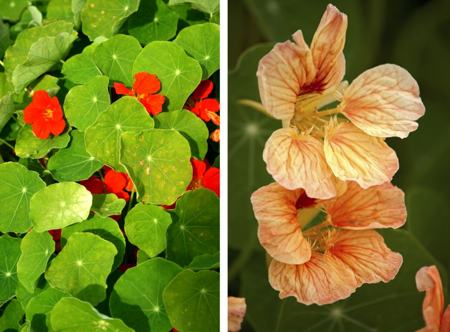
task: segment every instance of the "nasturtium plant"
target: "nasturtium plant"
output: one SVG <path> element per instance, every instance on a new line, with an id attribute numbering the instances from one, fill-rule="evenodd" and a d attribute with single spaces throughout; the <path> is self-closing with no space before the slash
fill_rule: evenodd
<path id="1" fill-rule="evenodd" d="M 218 2 L 186 1 L 174 4 L 166 0 L 51 0 L 39 1 L 7 0 L 0 2 L 0 253 L 4 258 L 0 260 L 0 330 L 28 332 L 35 331 L 86 331 L 143 332 L 194 331 L 182 323 L 203 319 L 210 332 L 218 331 L 218 296 L 208 296 L 209 306 L 194 306 L 184 313 L 170 301 L 168 311 L 163 298 L 166 287 L 180 274 L 219 275 L 219 147 L 220 135 Z M 182 277 L 176 284 L 192 287 L 192 280 Z M 204 309 L 213 310 L 209 316 L 204 316 Z"/>

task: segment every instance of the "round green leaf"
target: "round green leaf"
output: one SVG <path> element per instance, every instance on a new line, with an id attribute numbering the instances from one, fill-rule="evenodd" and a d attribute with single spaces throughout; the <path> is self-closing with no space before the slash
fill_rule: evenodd
<path id="1" fill-rule="evenodd" d="M 203 189 L 190 191 L 183 195 L 177 202 L 175 213 L 177 217 L 169 228 L 168 235 L 168 240 L 167 257 L 172 260 L 182 265 L 189 265 L 195 256 L 206 254 L 215 254 L 219 249 L 219 200 L 215 193 L 209 190 Z"/>
<path id="2" fill-rule="evenodd" d="M 219 25 L 212 23 L 205 23 L 203 24 L 197 24 L 183 29 L 178 35 L 174 42 L 183 47 L 187 53 L 198 61 L 202 67 L 203 71 L 203 79 L 207 79 L 220 68 L 220 29 Z"/>
<path id="3" fill-rule="evenodd" d="M 179 111 L 165 112 L 159 114 L 155 119 L 158 128 L 167 129 L 175 129 L 181 133 L 188 141 L 191 149 L 192 156 L 203 160 L 208 149 L 208 145 L 207 141 L 209 136 L 209 132 L 205 123 L 192 112 L 184 110 Z"/>
<path id="4" fill-rule="evenodd" d="M 2 235 L 0 238 L 0 254 L 2 258 L 0 261 L 0 305 L 2 304 L 14 296 L 18 282 L 17 275 L 17 269 L 16 271 L 17 262 L 20 256 L 20 244 L 21 240 L 17 238 L 13 238 L 7 235 Z"/>
<path id="5" fill-rule="evenodd" d="M 51 150 L 56 149 L 60 149 L 65 147 L 69 144 L 70 138 L 69 134 L 67 133 L 54 137 L 50 137 L 46 139 L 40 139 L 34 135 L 30 126 L 25 126 L 19 131 L 15 147 L 15 152 L 18 157 L 25 158 L 40 159 L 47 155 Z"/>
<path id="6" fill-rule="evenodd" d="M 60 150 L 50 157 L 48 161 L 47 167 L 55 179 L 59 181 L 79 181 L 87 179 L 98 170 L 102 167 L 102 163 L 97 160 L 86 152 L 85 146 L 84 133 L 77 131 L 71 131 L 72 141 L 67 148 Z"/>
<path id="7" fill-rule="evenodd" d="M 17 264 L 17 277 L 21 284 L 30 292 L 34 292 L 36 282 L 45 271 L 49 260 L 55 249 L 55 244 L 51 235 L 46 232 L 42 233 L 38 233 L 33 230 L 26 234 L 21 243 L 21 255 Z"/>
<path id="8" fill-rule="evenodd" d="M 102 73 L 95 63 L 93 55 L 94 51 L 97 46 L 98 45 L 94 43 L 84 48 L 82 53 L 75 55 L 71 57 L 64 63 L 61 71 L 64 75 L 66 79 L 76 84 L 85 84 L 93 78 L 97 76 L 102 75 Z"/>
<path id="9" fill-rule="evenodd" d="M 52 309 L 55 305 L 61 298 L 70 296 L 70 295 L 60 290 L 53 288 L 49 287 L 44 290 L 32 298 L 31 298 L 26 307 L 26 317 L 30 325 L 32 331 L 48 331 L 50 326 L 49 321 L 49 314 Z"/>
<path id="10" fill-rule="evenodd" d="M 190 162 L 190 149 L 188 143 L 181 134 L 174 130 L 159 129 L 155 129 L 142 133 L 124 133 L 122 136 L 122 150 L 121 161 L 126 168 L 137 189 L 139 200 L 145 203 L 150 203 L 160 205 L 170 205 L 183 193 L 189 184 L 192 177 L 192 168 Z"/>
<path id="11" fill-rule="evenodd" d="M 50 0 L 47 7 L 47 20 L 64 20 L 73 23 L 76 27 L 78 23 L 76 15 L 73 9 L 72 0 Z"/>
<path id="12" fill-rule="evenodd" d="M 119 319 L 107 317 L 99 312 L 90 304 L 71 297 L 64 297 L 54 307 L 50 313 L 50 317 L 51 325 L 54 331 L 73 331 L 96 332 L 100 331 L 111 332 L 133 332 L 133 330 L 127 326 Z"/>
<path id="13" fill-rule="evenodd" d="M 49 95 L 54 96 L 59 92 L 60 88 L 58 84 L 58 78 L 50 75 L 46 75 L 42 77 L 37 84 L 33 86 L 32 93 L 39 90 L 46 90 Z"/>
<path id="14" fill-rule="evenodd" d="M 100 114 L 106 110 L 110 104 L 110 98 L 108 88 L 109 81 L 108 77 L 102 76 L 98 76 L 93 78 L 85 84 L 80 86 L 76 86 L 71 89 L 66 96 L 64 103 L 64 112 L 70 124 L 75 127 L 81 130 L 84 130 L 95 122 Z"/>
<path id="15" fill-rule="evenodd" d="M 141 203 L 133 207 L 128 213 L 125 219 L 125 232 L 129 241 L 145 252 L 149 257 L 153 257 L 165 250 L 167 243 L 166 237 L 167 229 L 172 221 L 169 213 L 165 211 L 162 207 L 151 205 L 145 205 Z"/>
<path id="16" fill-rule="evenodd" d="M 113 36 L 120 28 L 125 20 L 133 13 L 137 11 L 139 4 L 139 0 L 86 0 L 81 12 L 82 32 L 87 35 L 91 41 L 92 41 L 101 36 L 108 38 Z"/>
<path id="17" fill-rule="evenodd" d="M 133 83 L 132 69 L 135 59 L 142 49 L 138 40 L 132 36 L 124 35 L 115 35 L 110 39 L 98 45 L 94 52 L 94 56 L 95 62 L 104 74 L 108 76 L 111 80 L 124 82 L 126 86 L 131 86 Z"/>
<path id="18" fill-rule="evenodd" d="M 193 270 L 204 270 L 215 269 L 219 268 L 220 264 L 220 255 L 218 251 L 217 253 L 213 254 L 206 254 L 198 256 L 195 257 L 189 265 L 188 267 Z"/>
<path id="19" fill-rule="evenodd" d="M 0 18 L 8 20 L 15 21 L 19 20 L 23 10 L 28 6 L 28 0 L 5 0 L 0 2 Z"/>
<path id="20" fill-rule="evenodd" d="M 182 48 L 173 42 L 161 41 L 156 41 L 147 45 L 137 57 L 133 67 L 133 73 L 142 72 L 146 72 L 157 75 L 162 84 L 161 94 L 168 98 L 168 110 L 174 110 L 181 109 L 188 98 L 200 82 L 202 75 L 202 70 L 198 62 L 187 55 Z"/>
<path id="21" fill-rule="evenodd" d="M 15 299 L 11 300 L 4 310 L 0 319 L 0 331 L 15 331 L 19 330 L 20 326 L 24 313 L 24 311 L 19 301 Z"/>
<path id="22" fill-rule="evenodd" d="M 22 233 L 27 231 L 31 226 L 31 220 L 29 216 L 30 200 L 33 195 L 45 187 L 45 183 L 40 178 L 37 172 L 30 171 L 23 166 L 17 163 L 8 162 L 0 164 L 0 203 L 2 207 L 0 210 L 0 232 L 13 232 Z"/>
<path id="23" fill-rule="evenodd" d="M 219 331 L 219 273 L 212 271 L 204 271 L 194 272 L 189 270 L 185 270 L 177 275 L 166 287 L 163 294 L 163 301 L 172 326 L 180 331 L 189 331 L 204 332 Z"/>
<path id="24" fill-rule="evenodd" d="M 107 286 L 106 281 L 113 265 L 114 258 L 117 253 L 116 247 L 110 242 L 92 233 L 85 232 L 81 233 L 74 233 L 68 239 L 67 243 L 56 258 L 52 262 L 45 274 L 47 280 L 51 286 L 62 290 L 79 298 L 90 302 L 95 305 L 105 299 Z"/>
<path id="25" fill-rule="evenodd" d="M 60 229 L 72 224 L 80 222 L 88 218 L 92 202 L 92 194 L 83 186 L 74 182 L 62 182 L 60 183 L 52 184 L 38 192 L 32 197 L 30 205 L 30 215 L 34 226 L 34 230 L 38 232 L 42 232 L 54 229 Z"/>
<path id="26" fill-rule="evenodd" d="M 110 218 L 96 216 L 81 223 L 77 224 L 67 227 L 62 230 L 61 241 L 63 247 L 72 234 L 79 232 L 87 232 L 95 234 L 108 241 L 115 245 L 117 250 L 117 254 L 114 260 L 114 268 L 119 266 L 123 259 L 125 253 L 126 243 L 124 236 L 120 228 L 118 223 L 114 220 Z"/>
<path id="27" fill-rule="evenodd" d="M 125 200 L 117 197 L 115 194 L 98 194 L 93 196 L 93 203 L 91 209 L 92 211 L 100 216 L 107 217 L 113 215 L 120 215 L 122 211 L 126 204 Z"/>
<path id="28" fill-rule="evenodd" d="M 172 262 L 159 258 L 154 258 L 127 270 L 119 279 L 114 286 L 110 299 L 110 309 L 112 316 L 121 318 L 129 326 L 133 328 L 137 331 L 169 331 L 172 326 L 169 321 L 162 300 L 162 296 L 164 288 L 181 270 L 179 266 Z"/>
<path id="29" fill-rule="evenodd" d="M 211 18 L 213 15 L 219 11 L 219 0 L 169 0 L 169 5 L 176 5 L 180 4 L 187 3 L 191 4 L 193 8 L 208 14 L 209 14 Z"/>
<path id="30" fill-rule="evenodd" d="M 121 98 L 112 104 L 105 113 L 100 114 L 95 124 L 88 128 L 85 135 L 86 145 L 86 149 L 91 155 L 95 157 L 103 163 L 115 169 L 121 169 L 120 163 L 119 165 L 121 145 L 121 134 L 127 132 L 138 132 L 151 129 L 154 125 L 153 120 L 146 111 L 144 106 L 135 98 L 126 96 Z"/>
<path id="31" fill-rule="evenodd" d="M 178 20 L 178 15 L 173 11 L 161 0 L 156 0 L 155 2 L 147 1 L 141 1 L 141 2 L 138 12 L 132 15 L 128 21 L 128 32 L 139 40 L 143 44 L 147 44 L 150 42 L 158 40 L 168 40 L 172 38 L 176 35 Z"/>

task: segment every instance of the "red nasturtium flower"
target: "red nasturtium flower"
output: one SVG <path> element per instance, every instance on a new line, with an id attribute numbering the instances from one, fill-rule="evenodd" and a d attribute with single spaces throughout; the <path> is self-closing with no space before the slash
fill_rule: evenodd
<path id="1" fill-rule="evenodd" d="M 135 96 L 141 103 L 146 109 L 148 113 L 154 116 L 162 112 L 162 107 L 165 101 L 165 97 L 157 93 L 161 88 L 161 84 L 157 76 L 144 72 L 139 72 L 134 75 L 135 80 L 132 89 L 128 89 L 124 84 L 120 83 L 114 83 L 114 87 L 115 91 L 118 95 L 122 95 Z"/>
<path id="2" fill-rule="evenodd" d="M 66 124 L 63 115 L 62 109 L 57 97 L 50 97 L 48 93 L 44 90 L 39 90 L 34 92 L 31 103 L 24 109 L 24 122 L 31 125 L 33 133 L 40 139 L 47 139 L 51 133 L 56 137 L 64 131 Z"/>
<path id="3" fill-rule="evenodd" d="M 199 160 L 192 158 L 191 161 L 193 168 L 193 178 L 188 188 L 189 189 L 194 189 L 202 187 L 210 190 L 214 192 L 220 197 L 220 172 L 219 168 L 211 167 L 204 161 Z"/>
<path id="4" fill-rule="evenodd" d="M 217 113 L 220 109 L 220 103 L 215 99 L 211 98 L 207 98 L 211 93 L 214 86 L 212 81 L 208 80 L 203 80 L 189 98 L 186 108 L 190 110 L 204 121 L 207 122 L 211 121 L 218 126 L 220 126 L 220 117 Z"/>
<path id="5" fill-rule="evenodd" d="M 118 172 L 110 168 L 105 166 L 104 169 L 104 179 L 103 181 L 97 177 L 93 176 L 86 180 L 79 182 L 84 186 L 93 194 L 114 193 L 118 197 L 128 201 L 130 197 L 128 192 L 133 191 L 133 184 L 131 180 L 126 173 Z"/>

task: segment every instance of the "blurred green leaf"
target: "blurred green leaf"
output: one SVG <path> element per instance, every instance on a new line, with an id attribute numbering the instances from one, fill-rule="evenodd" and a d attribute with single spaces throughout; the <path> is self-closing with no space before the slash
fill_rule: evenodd
<path id="1" fill-rule="evenodd" d="M 20 248 L 21 239 L 17 238 L 13 238 L 7 235 L 2 235 L 0 238 L 0 252 L 3 258 L 0 262 L 0 305 L 1 305 L 13 297 L 15 293 L 18 282 L 16 266 L 21 253 Z"/>
<path id="2" fill-rule="evenodd" d="M 4 310 L 0 318 L 0 331 L 14 331 L 19 330 L 22 319 L 24 314 L 24 311 L 19 301 L 15 299 L 11 300 Z"/>

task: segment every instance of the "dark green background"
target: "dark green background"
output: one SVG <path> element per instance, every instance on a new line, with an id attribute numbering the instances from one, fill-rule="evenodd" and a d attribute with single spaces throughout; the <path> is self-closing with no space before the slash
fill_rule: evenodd
<path id="1" fill-rule="evenodd" d="M 416 271 L 423 265 L 438 264 L 445 286 L 448 282 L 447 271 L 450 267 L 450 32 L 450 1 L 438 0 L 429 1 L 409 0 L 341 0 L 332 2 L 349 16 L 349 23 L 345 52 L 347 67 L 346 80 L 351 80 L 368 68 L 384 63 L 395 63 L 407 69 L 418 81 L 426 111 L 425 116 L 419 120 L 419 129 L 406 139 L 389 139 L 388 143 L 396 150 L 400 161 L 400 169 L 393 182 L 404 190 L 407 198 L 408 220 L 403 230 L 383 232 L 390 247 L 403 254 L 404 264 L 397 278 L 392 283 L 362 286 L 351 298 L 329 306 L 304 306 L 292 300 L 280 301 L 275 291 L 269 286 L 263 252 L 256 238 L 256 224 L 249 201 L 250 194 L 259 187 L 272 181 L 262 160 L 262 151 L 265 142 L 275 128 L 281 127 L 279 123 L 237 103 L 237 99 L 248 98 L 259 101 L 255 74 L 258 60 L 270 49 L 274 42 L 287 40 L 298 28 L 304 31 L 306 41 L 310 41 L 328 1 L 282 0 L 229 0 L 229 65 L 231 69 L 229 81 L 229 278 L 231 295 L 247 297 L 248 312 L 243 330 L 260 332 L 295 331 L 412 331 L 423 326 L 421 307 L 424 294 L 416 292 L 414 279 Z M 333 316 L 338 310 L 342 313 L 339 317 Z"/>

